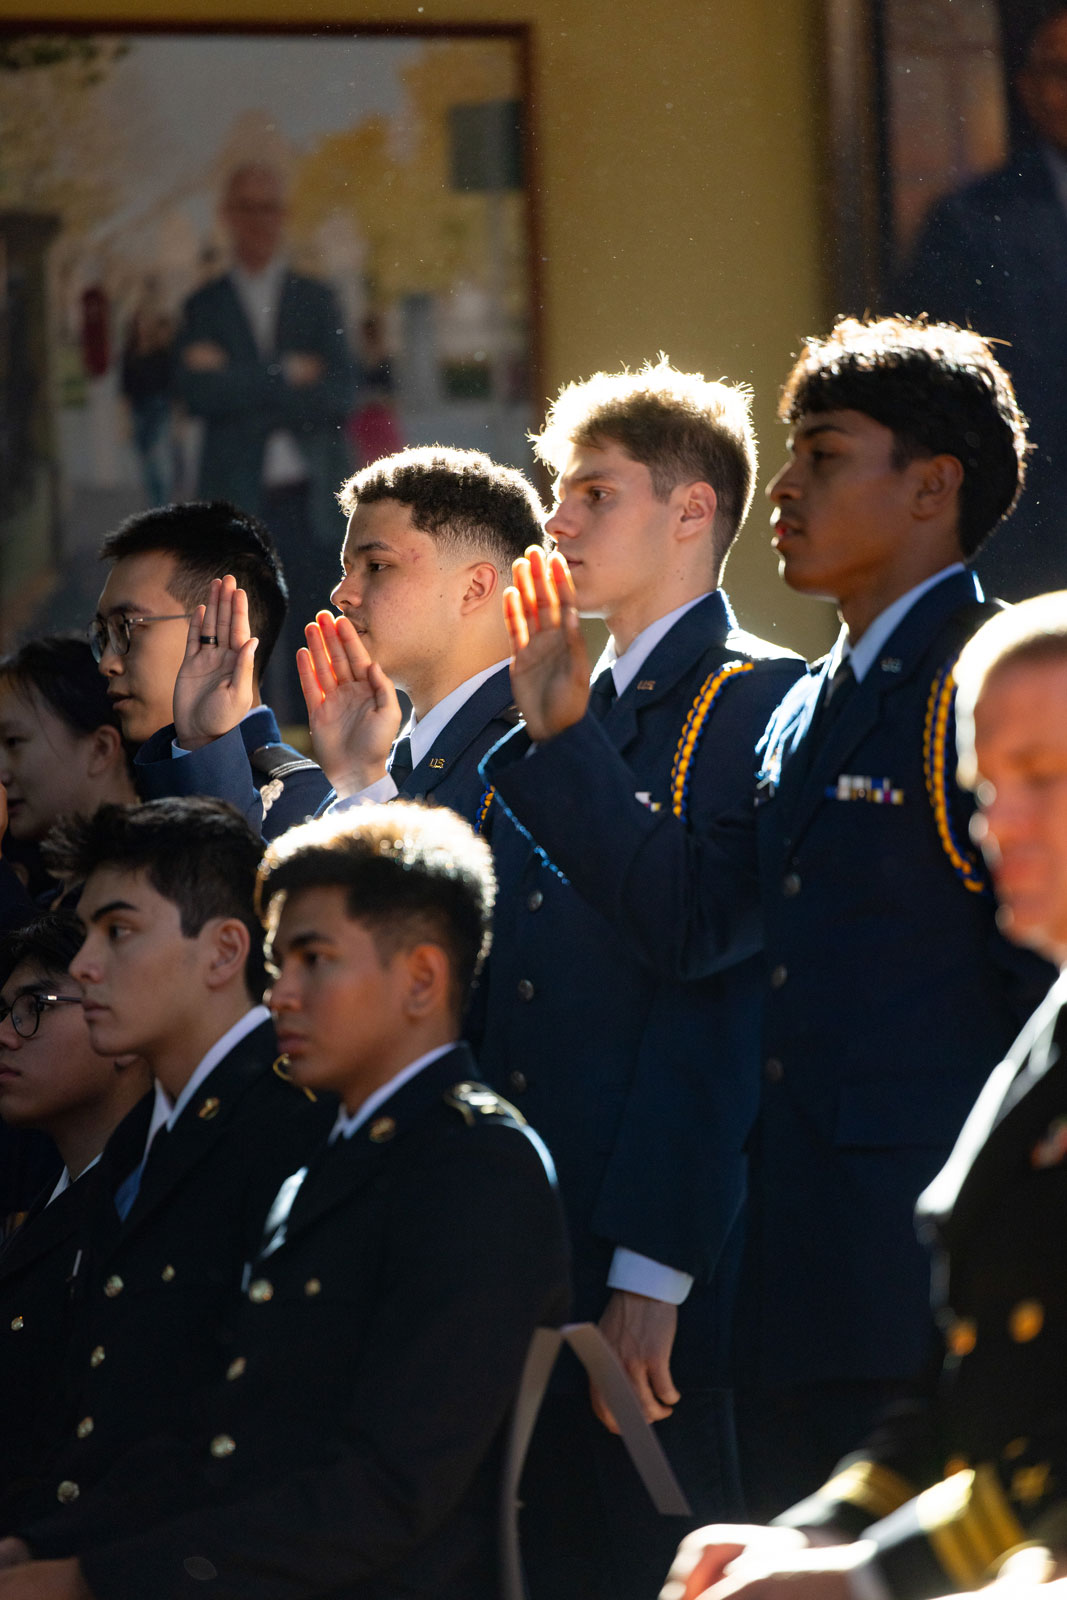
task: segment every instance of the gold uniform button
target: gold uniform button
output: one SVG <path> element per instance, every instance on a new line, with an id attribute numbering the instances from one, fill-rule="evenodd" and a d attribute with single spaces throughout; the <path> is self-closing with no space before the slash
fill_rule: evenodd
<path id="1" fill-rule="evenodd" d="M 949 1351 L 958 1357 L 966 1356 L 974 1350 L 977 1340 L 976 1324 L 970 1319 L 959 1319 L 950 1325 L 946 1333 L 946 1341 Z"/>
<path id="2" fill-rule="evenodd" d="M 226 1375 L 227 1380 L 234 1381 L 243 1375 L 247 1366 L 246 1358 L 242 1356 L 234 1359 L 227 1368 Z"/>
<path id="3" fill-rule="evenodd" d="M 378 1143 L 387 1142 L 394 1137 L 396 1130 L 396 1124 L 394 1118 L 387 1116 L 382 1116 L 373 1121 L 369 1129 L 369 1137 L 372 1142 Z"/>
<path id="4" fill-rule="evenodd" d="M 112 1299 L 121 1294 L 124 1288 L 124 1281 L 119 1275 L 111 1275 L 106 1281 L 104 1287 L 104 1293 L 107 1298 Z"/>
<path id="5" fill-rule="evenodd" d="M 161 1273 L 161 1278 L 164 1283 L 169 1283 L 173 1282 L 176 1276 L 176 1271 L 173 1265 L 167 1264 L 163 1269 Z"/>
<path id="6" fill-rule="evenodd" d="M 100 1366 L 105 1359 L 105 1349 L 102 1345 L 98 1345 L 92 1351 L 89 1359 L 91 1368 L 96 1368 Z"/>
<path id="7" fill-rule="evenodd" d="M 1015 1342 L 1026 1343 L 1037 1337 L 1042 1330 L 1045 1318 L 1045 1311 L 1042 1304 L 1035 1300 L 1025 1300 L 1018 1303 L 1012 1310 L 1009 1317 L 1009 1329 L 1011 1337 Z"/>
<path id="8" fill-rule="evenodd" d="M 210 1446 L 210 1451 L 213 1457 L 220 1459 L 225 1458 L 233 1454 L 236 1448 L 236 1442 L 230 1435 L 221 1434 L 212 1439 Z"/>
<path id="9" fill-rule="evenodd" d="M 76 1429 L 76 1436 L 80 1441 L 90 1436 L 94 1429 L 94 1421 L 91 1416 L 87 1416 L 80 1421 Z"/>
<path id="10" fill-rule="evenodd" d="M 264 1278 L 254 1279 L 248 1290 L 248 1297 L 253 1303 L 260 1304 L 268 1302 L 273 1297 L 274 1289 L 270 1281 Z"/>
<path id="11" fill-rule="evenodd" d="M 969 1462 L 965 1457 L 959 1456 L 954 1456 L 945 1461 L 944 1474 L 945 1478 L 949 1478 L 960 1472 L 969 1470 Z"/>
<path id="12" fill-rule="evenodd" d="M 76 1482 L 69 1480 L 63 1480 L 57 1487 L 57 1498 L 61 1504 L 71 1504 L 80 1496 L 80 1486 Z"/>
<path id="13" fill-rule="evenodd" d="M 315 1297 L 321 1293 L 322 1285 L 320 1280 L 316 1277 L 312 1277 L 304 1284 L 304 1292 L 307 1297 Z"/>
<path id="14" fill-rule="evenodd" d="M 24 1327 L 24 1319 L 22 1315 L 16 1315 L 11 1321 L 10 1325 L 11 1331 L 21 1331 Z"/>

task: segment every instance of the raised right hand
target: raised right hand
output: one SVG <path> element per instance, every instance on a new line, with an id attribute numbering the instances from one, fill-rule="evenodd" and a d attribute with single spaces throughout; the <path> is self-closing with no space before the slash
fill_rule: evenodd
<path id="1" fill-rule="evenodd" d="M 753 1547 L 769 1547 L 785 1555 L 806 1548 L 809 1542 L 804 1534 L 796 1529 L 737 1524 L 717 1524 L 697 1529 L 682 1541 L 658 1600 L 695 1600 L 723 1578 L 727 1567 Z"/>
<path id="2" fill-rule="evenodd" d="M 512 648 L 511 671 L 512 690 L 533 741 L 547 740 L 581 719 L 588 705 L 590 668 L 587 651 L 580 630 L 575 593 L 565 559 L 557 551 L 548 558 L 539 546 L 531 546 L 524 557 L 513 563 L 513 585 L 504 591 L 504 613 Z"/>
<path id="3" fill-rule="evenodd" d="M 372 660 L 352 622 L 321 610 L 304 631 L 308 646 L 297 651 L 297 667 L 307 708 L 315 758 L 342 799 L 358 793 L 386 774 L 386 762 L 401 725 L 402 715 L 394 686 L 377 663 Z"/>

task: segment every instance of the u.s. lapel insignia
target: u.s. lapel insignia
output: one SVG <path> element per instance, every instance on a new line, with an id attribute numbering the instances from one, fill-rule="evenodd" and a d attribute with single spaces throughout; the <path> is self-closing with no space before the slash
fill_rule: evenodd
<path id="1" fill-rule="evenodd" d="M 281 796 L 284 790 L 283 781 L 279 778 L 274 778 L 260 788 L 259 795 L 264 815 L 268 813 L 272 806 Z"/>
<path id="2" fill-rule="evenodd" d="M 882 671 L 895 674 L 899 674 L 902 671 L 903 663 L 901 659 L 887 656 L 880 661 L 880 667 Z"/>
<path id="3" fill-rule="evenodd" d="M 429 764 L 430 768 L 437 770 L 443 769 L 446 764 L 445 758 L 435 757 L 430 760 Z"/>
<path id="4" fill-rule="evenodd" d="M 1032 1148 L 1030 1158 L 1032 1167 L 1036 1170 L 1044 1170 L 1060 1164 L 1067 1156 L 1067 1115 L 1055 1118 L 1044 1134 Z"/>
<path id="5" fill-rule="evenodd" d="M 201 1104 L 197 1113 L 198 1118 L 205 1121 L 212 1120 L 219 1112 L 221 1103 L 218 1097 L 208 1096 Z"/>
<path id="6" fill-rule="evenodd" d="M 655 689 L 656 680 L 640 680 L 637 685 L 638 692 L 649 692 Z"/>
<path id="7" fill-rule="evenodd" d="M 396 1130 L 396 1124 L 394 1118 L 387 1116 L 382 1116 L 375 1119 L 369 1127 L 369 1137 L 372 1142 L 380 1144 L 389 1141 L 394 1137 Z"/>

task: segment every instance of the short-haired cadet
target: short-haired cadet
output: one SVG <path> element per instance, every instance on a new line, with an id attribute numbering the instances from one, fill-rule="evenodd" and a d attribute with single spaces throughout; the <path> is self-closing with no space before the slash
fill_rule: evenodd
<path id="1" fill-rule="evenodd" d="M 342 618 L 323 611 L 307 630 L 308 650 L 298 656 L 315 753 L 342 800 L 430 799 L 479 824 L 485 788 L 477 770 L 484 753 L 517 722 L 508 673 L 509 647 L 500 598 L 514 560 L 541 537 L 541 509 L 537 494 L 522 474 L 478 452 L 431 447 L 408 450 L 374 463 L 345 483 L 340 500 L 350 519 L 341 555 L 344 574 L 331 596 Z M 408 695 L 413 710 L 404 730 L 394 685 Z"/>
<path id="2" fill-rule="evenodd" d="M 83 1220 L 90 1202 L 93 1175 L 110 1134 L 151 1087 L 147 1068 L 138 1060 L 117 1060 L 94 1051 L 81 1003 L 81 992 L 67 969 L 82 940 L 81 927 L 70 912 L 46 912 L 0 939 L 0 1117 L 8 1129 L 35 1129 L 55 1140 L 63 1168 L 34 1199 L 18 1228 L 0 1251 L 0 1410 L 5 1445 L 0 1460 L 0 1526 L 9 1527 L 19 1499 L 36 1480 L 43 1467 L 42 1455 L 60 1425 L 60 1380 L 72 1327 L 71 1281 L 84 1240 Z"/>
<path id="3" fill-rule="evenodd" d="M 313 763 L 282 741 L 273 711 L 261 699 L 260 682 L 287 613 L 287 587 L 268 529 L 251 515 L 224 501 L 176 503 L 131 516 L 103 541 L 99 555 L 110 567 L 88 635 L 126 738 L 137 744 L 136 779 L 145 798 L 204 794 L 231 801 L 268 839 L 315 812 L 329 787 Z"/>
<path id="4" fill-rule="evenodd" d="M 502 1441 L 532 1333 L 567 1315 L 567 1259 L 562 1218 L 546 1150 L 516 1111 L 478 1082 L 475 1061 L 458 1037 L 463 1001 L 488 939 L 493 877 L 488 846 L 448 809 L 397 802 L 295 828 L 270 849 L 260 877 L 273 979 L 270 1000 L 292 1078 L 304 1087 L 338 1093 L 342 1104 L 328 1145 L 282 1185 L 250 1258 L 241 1302 L 233 1311 L 217 1383 L 182 1419 L 183 1450 L 168 1441 L 128 1465 L 127 1501 L 113 1495 L 112 1524 L 59 1569 L 57 1594 L 112 1600 L 185 1595 L 200 1583 L 222 1595 L 498 1600 L 497 1542 Z"/>
<path id="5" fill-rule="evenodd" d="M 925 1377 L 834 1470 L 824 1485 L 785 1513 L 778 1528 L 707 1528 L 692 1537 L 680 1552 L 663 1600 L 691 1600 L 700 1593 L 763 1600 L 787 1593 L 801 1600 L 856 1600 L 863 1594 L 919 1599 L 985 1585 L 1015 1548 L 1047 1547 L 1046 1575 L 1067 1560 L 1067 1332 L 1062 1263 L 1067 1206 L 1067 779 L 1067 592 L 1033 598 L 992 618 L 970 641 L 957 663 L 960 778 L 978 797 L 976 828 L 995 883 L 1002 926 L 1011 940 L 1040 952 L 1061 974 L 977 1098 L 948 1161 L 919 1199 L 915 1222 L 933 1261 L 934 1346 Z"/>
<path id="6" fill-rule="evenodd" d="M 173 798 L 131 807 L 106 806 L 67 825 L 51 845 L 53 862 L 84 883 L 78 909 L 84 938 L 71 963 L 93 1046 L 110 1055 L 138 1054 L 154 1076 L 156 1090 L 115 1131 L 94 1180 L 96 1198 L 74 1281 L 78 1321 L 64 1380 L 70 1412 L 27 1525 L 40 1519 L 40 1540 L 64 1541 L 67 1512 L 94 1517 L 92 1488 L 121 1454 L 158 1427 L 215 1369 L 224 1316 L 277 1186 L 326 1135 L 333 1107 L 312 1102 L 273 1070 L 278 1051 L 270 1015 L 262 1004 L 263 966 L 253 899 L 262 842 L 232 807 L 213 799 Z"/>
<path id="7" fill-rule="evenodd" d="M 754 882 L 739 886 L 741 932 L 717 973 L 688 983 L 660 974 L 609 911 L 591 904 L 541 834 L 546 813 L 579 854 L 594 837 L 608 858 L 631 813 L 642 822 L 669 816 L 684 838 L 752 795 L 758 738 L 771 711 L 804 668 L 799 658 L 740 629 L 720 584 L 723 563 L 750 505 L 756 456 L 747 390 L 678 371 L 664 361 L 635 373 L 603 374 L 562 391 L 536 447 L 555 474 L 556 505 L 545 527 L 573 572 L 572 606 L 605 620 L 611 639 L 590 690 L 588 661 L 578 632 L 552 636 L 564 655 L 572 727 L 554 738 L 554 674 L 544 696 L 525 694 L 523 625 L 536 631 L 547 580 L 545 555 L 534 547 L 516 568 L 530 619 L 517 622 L 513 687 L 528 723 L 497 747 L 484 766 L 501 891 L 484 994 L 483 1067 L 495 1088 L 513 1096 L 543 1134 L 556 1161 L 575 1252 L 577 1313 L 597 1320 L 622 1357 L 697 1516 L 701 1505 L 736 1505 L 737 1477 L 729 1399 L 728 1335 L 744 1179 L 744 1147 L 758 1092 L 760 970 Z M 575 1369 L 547 1403 L 527 1473 L 528 1568 L 534 1600 L 584 1595 L 644 1596 L 660 1579 L 654 1567 L 679 1530 L 649 1505 L 599 1396 L 595 1416 L 584 1381 Z M 660 916 L 657 890 L 645 903 L 651 939 Z M 583 781 L 573 784 L 571 758 L 582 763 Z"/>
<path id="8" fill-rule="evenodd" d="M 928 1267 L 911 1225 L 914 1201 L 945 1159 L 980 1086 L 1050 981 L 1046 965 L 999 935 L 988 877 L 967 836 L 971 802 L 955 785 L 952 669 L 965 641 L 992 612 L 966 563 L 1013 502 L 1022 481 L 1026 433 L 1008 380 L 983 338 L 951 327 L 887 319 L 843 322 L 805 347 L 785 386 L 780 416 L 791 425 L 790 458 L 769 487 L 781 574 L 793 590 L 835 601 L 843 625 L 836 646 L 785 697 L 765 735 L 755 804 L 697 834 L 668 813 L 625 812 L 610 840 L 602 827 L 578 840 L 568 804 L 520 814 L 552 859 L 666 974 L 713 972 L 733 936 L 737 874 L 759 873 L 765 945 L 761 1102 L 749 1149 L 749 1223 L 738 1336 L 739 1428 L 746 1493 L 756 1514 L 772 1515 L 818 1481 L 858 1436 L 884 1400 L 926 1358 Z M 567 795 L 598 792 L 571 710 L 552 723 L 562 730 L 546 744 Z M 522 660 L 514 677 L 520 706 L 547 690 L 521 690 Z M 531 640 L 539 653 L 554 649 L 551 633 Z"/>

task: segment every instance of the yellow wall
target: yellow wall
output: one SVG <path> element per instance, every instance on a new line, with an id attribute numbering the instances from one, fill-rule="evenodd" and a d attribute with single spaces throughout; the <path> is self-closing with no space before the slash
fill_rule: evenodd
<path id="1" fill-rule="evenodd" d="M 774 394 L 803 333 L 822 329 L 828 314 L 820 273 L 819 0 L 471 0 L 155 0 L 136 9 L 121 0 L 37 0 L 34 10 L 43 26 L 63 18 L 118 22 L 349 23 L 531 22 L 542 252 L 544 377 L 551 394 L 564 380 L 666 351 L 676 363 L 753 384 L 766 480 L 782 457 L 784 431 L 774 420 Z M 786 594 L 778 579 L 761 498 L 731 560 L 727 579 L 743 622 L 811 654 L 824 648 L 835 627 L 830 608 Z"/>

